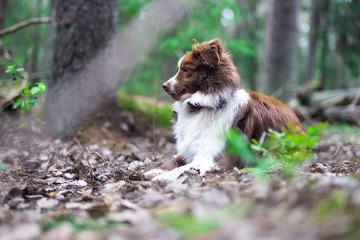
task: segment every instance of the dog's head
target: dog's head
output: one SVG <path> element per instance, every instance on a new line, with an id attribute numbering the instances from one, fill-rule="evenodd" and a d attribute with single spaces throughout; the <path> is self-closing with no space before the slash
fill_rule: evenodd
<path id="1" fill-rule="evenodd" d="M 178 62 L 177 71 L 176 75 L 171 78 L 162 85 L 163 89 L 177 101 L 185 99 L 190 94 L 200 91 L 205 94 L 210 94 L 217 91 L 225 89 L 227 87 L 234 89 L 238 88 L 240 78 L 238 73 L 229 56 L 225 51 L 221 43 L 218 39 L 215 39 L 210 41 L 194 45 L 191 52 L 186 53 Z"/>

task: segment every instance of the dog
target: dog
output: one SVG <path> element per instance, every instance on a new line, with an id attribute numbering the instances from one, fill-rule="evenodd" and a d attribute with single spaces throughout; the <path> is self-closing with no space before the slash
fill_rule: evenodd
<path id="1" fill-rule="evenodd" d="M 259 140 L 263 134 L 269 130 L 282 131 L 291 123 L 297 133 L 303 133 L 301 123 L 293 111 L 280 101 L 272 97 L 246 90 L 240 88 L 240 76 L 229 55 L 218 38 L 210 41 L 197 44 L 192 47 L 192 51 L 185 54 L 178 62 L 175 76 L 166 81 L 162 86 L 166 93 L 170 95 L 175 101 L 173 105 L 173 113 L 174 123 L 173 130 L 175 137 L 177 154 L 174 159 L 163 164 L 160 168 L 151 170 L 144 175 L 155 180 L 175 180 L 184 172 L 194 168 L 203 176 L 209 171 L 220 168 L 219 163 L 226 158 L 224 154 L 226 135 L 231 128 L 236 128 L 250 140 L 255 139 Z"/>

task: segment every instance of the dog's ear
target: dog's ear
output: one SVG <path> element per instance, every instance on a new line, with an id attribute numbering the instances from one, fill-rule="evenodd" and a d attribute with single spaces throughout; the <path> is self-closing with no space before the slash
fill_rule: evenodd
<path id="1" fill-rule="evenodd" d="M 224 50 L 222 45 L 219 39 L 215 39 L 210 41 L 196 45 L 192 47 L 192 52 L 195 57 L 201 62 L 212 67 L 214 67 L 219 64 L 221 63 L 222 57 Z"/>

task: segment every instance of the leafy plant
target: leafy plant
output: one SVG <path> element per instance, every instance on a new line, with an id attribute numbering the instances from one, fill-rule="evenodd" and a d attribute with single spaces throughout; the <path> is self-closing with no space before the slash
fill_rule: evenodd
<path id="1" fill-rule="evenodd" d="M 19 74 L 24 71 L 24 68 L 17 68 L 16 65 L 8 65 L 6 68 L 5 73 L 10 74 L 12 79 L 13 81 L 14 79 L 14 81 L 19 79 L 20 78 L 24 78 Z"/>
<path id="2" fill-rule="evenodd" d="M 205 218 L 198 218 L 189 213 L 173 212 L 175 213 L 165 213 L 158 216 L 158 219 L 162 224 L 171 228 L 178 232 L 181 236 L 186 237 L 197 235 L 208 232 L 215 229 L 217 226 L 217 219 L 209 217 Z"/>
<path id="3" fill-rule="evenodd" d="M 95 230 L 99 231 L 117 227 L 121 224 L 120 222 L 108 220 L 109 221 L 104 221 L 96 220 L 91 218 L 85 219 L 76 219 L 70 216 L 61 216 L 61 217 L 49 220 L 45 222 L 44 221 L 43 228 L 47 231 L 54 228 L 55 228 L 60 225 L 65 223 L 70 224 L 74 233 L 78 233 L 84 230 L 89 229 Z"/>
<path id="4" fill-rule="evenodd" d="M 12 107 L 13 109 L 20 108 L 20 112 L 22 113 L 26 113 L 30 111 L 35 104 L 36 102 L 37 96 L 38 94 L 46 91 L 46 86 L 41 82 L 36 82 L 32 87 L 28 86 L 22 89 L 21 93 L 14 99 L 12 103 Z M 5 71 L 5 73 L 10 74 L 13 81 L 14 81 L 25 78 L 20 74 L 25 70 L 22 68 L 17 68 L 16 65 L 8 65 Z"/>
<path id="5" fill-rule="evenodd" d="M 297 163 L 302 162 L 310 157 L 312 153 L 311 149 L 315 148 L 317 142 L 320 138 L 317 134 L 327 126 L 325 123 L 321 123 L 314 126 L 309 126 L 306 130 L 306 134 L 295 134 L 291 131 L 286 130 L 281 133 L 271 130 L 267 134 L 265 142 L 259 142 L 253 139 L 251 144 L 241 135 L 235 131 L 230 132 L 227 138 L 227 150 L 229 153 L 238 157 L 245 163 L 251 167 L 245 170 L 259 177 L 267 177 L 271 169 L 278 167 L 281 173 L 286 177 L 291 177 L 295 171 Z"/>

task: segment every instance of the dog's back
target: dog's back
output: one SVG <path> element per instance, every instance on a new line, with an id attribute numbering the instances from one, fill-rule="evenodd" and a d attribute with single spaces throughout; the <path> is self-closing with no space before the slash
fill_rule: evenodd
<path id="1" fill-rule="evenodd" d="M 290 130 L 300 134 L 304 133 L 301 124 L 299 120 L 292 110 L 283 103 L 275 98 L 254 92 L 255 91 L 249 91 L 249 95 L 250 97 L 247 105 L 239 111 L 237 116 L 234 122 L 234 127 L 238 127 L 247 137 L 249 140 L 254 139 L 259 140 L 264 132 L 266 132 L 270 129 L 280 132 L 287 128 Z"/>

